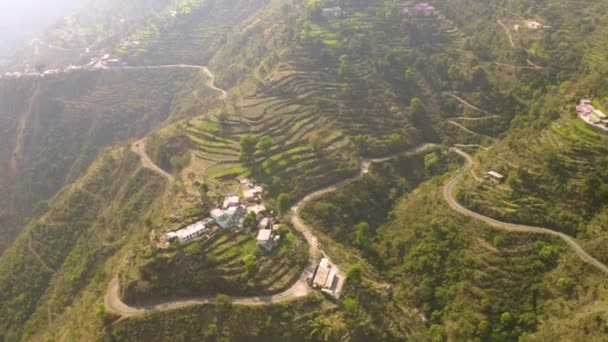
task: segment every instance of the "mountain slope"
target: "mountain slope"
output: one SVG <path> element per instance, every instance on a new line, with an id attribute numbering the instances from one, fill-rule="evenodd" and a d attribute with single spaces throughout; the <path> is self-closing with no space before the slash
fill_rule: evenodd
<path id="1" fill-rule="evenodd" d="M 48 199 L 62 186 L 77 179 L 104 147 L 144 135 L 153 127 L 169 119 L 192 115 L 200 106 L 192 97 L 192 92 L 202 90 L 200 96 L 204 97 L 206 78 L 200 71 L 183 69 L 171 70 L 160 69 L 147 71 L 135 70 L 79 71 L 43 78 L 33 77 L 17 79 L 0 79 L 0 103 L 4 110 L 0 118 L 4 128 L 0 153 L 0 186 L 5 194 L 0 200 L 0 231 L 3 235 L 2 251 L 18 231 L 21 220 L 28 216 L 39 202 Z"/>

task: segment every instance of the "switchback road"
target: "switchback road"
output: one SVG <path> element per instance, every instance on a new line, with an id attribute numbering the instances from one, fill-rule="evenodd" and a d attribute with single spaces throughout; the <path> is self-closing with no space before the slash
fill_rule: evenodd
<path id="1" fill-rule="evenodd" d="M 608 275 L 608 266 L 599 261 L 591 256 L 579 245 L 575 239 L 563 233 L 551 230 L 547 228 L 510 223 L 497 220 L 472 211 L 461 205 L 456 199 L 454 195 L 454 189 L 466 171 L 472 168 L 473 164 L 473 160 L 471 156 L 456 148 L 452 149 L 465 159 L 467 164 L 459 173 L 446 184 L 443 190 L 443 194 L 444 198 L 452 209 L 462 214 L 481 221 L 493 227 L 509 231 L 516 232 L 533 233 L 550 235 L 559 237 L 571 247 L 580 259 L 591 264 Z"/>

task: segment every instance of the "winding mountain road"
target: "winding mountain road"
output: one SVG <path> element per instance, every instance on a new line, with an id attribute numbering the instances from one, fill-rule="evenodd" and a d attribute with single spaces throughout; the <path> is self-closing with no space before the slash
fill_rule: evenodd
<path id="1" fill-rule="evenodd" d="M 133 152 L 139 155 L 143 168 L 147 168 L 157 173 L 165 178 L 171 182 L 175 182 L 175 177 L 164 170 L 154 163 L 147 154 L 145 148 L 145 138 L 132 144 L 131 149 Z"/>
<path id="2" fill-rule="evenodd" d="M 472 157 L 468 154 L 456 148 L 451 149 L 456 152 L 466 160 L 467 164 L 459 173 L 446 184 L 443 190 L 443 194 L 444 198 L 452 209 L 466 216 L 482 221 L 487 224 L 496 228 L 514 232 L 519 232 L 543 234 L 555 236 L 559 237 L 571 247 L 580 259 L 594 266 L 604 273 L 608 274 L 608 266 L 599 261 L 591 256 L 577 243 L 575 239 L 566 234 L 541 227 L 509 223 L 497 220 L 472 211 L 461 205 L 456 199 L 454 195 L 454 189 L 467 170 L 472 169 L 473 163 Z"/>
<path id="3" fill-rule="evenodd" d="M 231 297 L 232 303 L 244 305 L 255 305 L 284 302 L 307 295 L 310 291 L 306 281 L 307 277 L 313 273 L 317 263 L 316 257 L 319 252 L 318 241 L 311 228 L 300 218 L 299 213 L 304 204 L 324 194 L 332 192 L 347 184 L 357 181 L 366 174 L 371 164 L 383 162 L 399 156 L 423 152 L 438 145 L 426 143 L 382 158 L 362 159 L 358 174 L 322 189 L 312 192 L 290 208 L 289 216 L 294 226 L 304 237 L 309 245 L 309 260 L 300 277 L 290 288 L 280 293 L 272 295 L 245 297 Z M 116 274 L 111 282 L 105 298 L 105 308 L 113 312 L 125 316 L 135 316 L 163 310 L 172 309 L 198 304 L 212 303 L 216 301 L 216 296 L 208 296 L 185 298 L 152 305 L 132 306 L 123 302 L 120 297 L 120 287 L 118 277 Z M 161 169 L 156 166 L 153 170 Z M 165 175 L 164 170 L 160 174 Z"/>

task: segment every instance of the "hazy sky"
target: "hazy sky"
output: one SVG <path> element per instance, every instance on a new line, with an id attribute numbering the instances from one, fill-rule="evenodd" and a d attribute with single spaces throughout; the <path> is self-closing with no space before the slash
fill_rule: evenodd
<path id="1" fill-rule="evenodd" d="M 39 32 L 53 23 L 58 19 L 71 10 L 91 0 L 0 0 L 0 47 L 6 48 L 7 45 L 12 44 L 34 33 Z"/>

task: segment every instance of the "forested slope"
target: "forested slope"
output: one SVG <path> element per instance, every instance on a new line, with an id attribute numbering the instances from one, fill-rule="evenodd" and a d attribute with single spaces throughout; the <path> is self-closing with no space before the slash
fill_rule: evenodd
<path id="1" fill-rule="evenodd" d="M 170 118 L 175 119 L 196 114 L 200 106 L 192 96 L 193 91 L 206 91 L 204 75 L 192 70 L 160 70 L 143 71 L 137 70 L 87 71 L 72 72 L 45 78 L 0 79 L 0 101 L 3 111 L 0 115 L 3 129 L 0 151 L 0 186 L 4 195 L 0 199 L 0 232 L 2 236 L 1 251 L 12 241 L 22 222 L 40 202 L 49 198 L 65 184 L 76 180 L 105 147 L 145 135 L 152 128 Z"/>

